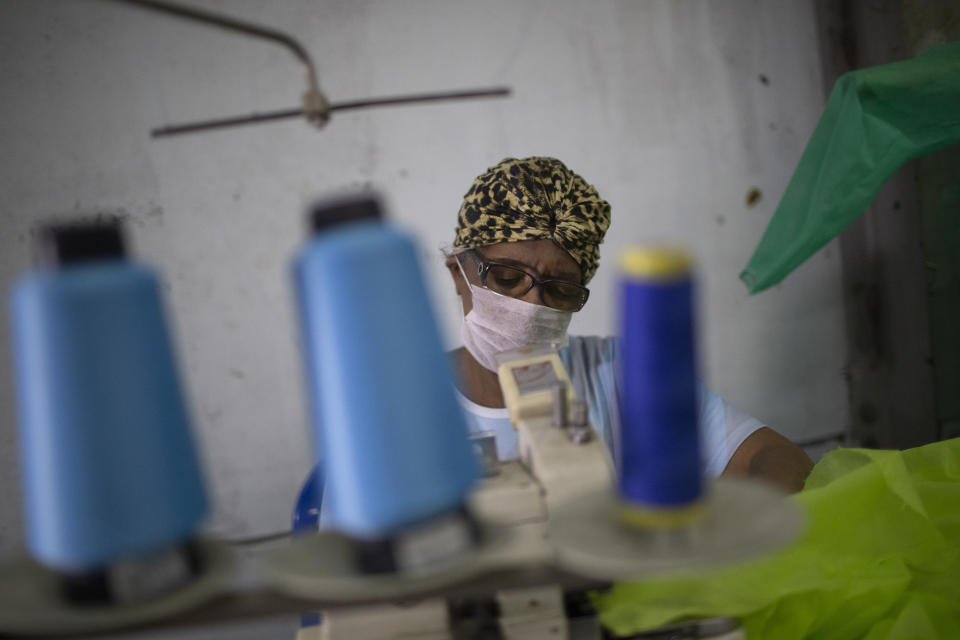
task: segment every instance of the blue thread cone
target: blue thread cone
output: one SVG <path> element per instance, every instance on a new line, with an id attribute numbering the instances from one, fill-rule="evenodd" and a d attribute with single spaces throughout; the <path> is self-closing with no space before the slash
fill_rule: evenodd
<path id="1" fill-rule="evenodd" d="M 406 526 L 460 508 L 478 475 L 461 410 L 455 399 L 451 374 L 419 268 L 414 244 L 408 236 L 379 220 L 375 201 L 327 206 L 316 214 L 317 232 L 294 262 L 316 442 L 324 462 L 326 508 L 331 526 L 355 537 L 372 538 L 388 536 Z"/>
<path id="2" fill-rule="evenodd" d="M 620 498 L 628 505 L 658 509 L 682 508 L 696 502 L 702 495 L 702 479 L 698 425 L 692 283 L 689 262 L 685 255 L 669 250 L 638 250 L 623 255 L 619 285 L 620 307 L 622 406 L 622 448 L 620 464 Z"/>
<path id="3" fill-rule="evenodd" d="M 10 296 L 20 422 L 20 441 L 28 546 L 40 563 L 63 571 L 83 571 L 105 566 L 113 560 L 147 554 L 188 539 L 205 515 L 207 503 L 162 310 L 157 280 L 149 269 L 125 261 L 117 229 L 106 232 L 108 246 L 91 249 L 89 229 L 74 229 L 74 239 L 59 247 L 59 264 L 42 267 L 21 277 Z"/>

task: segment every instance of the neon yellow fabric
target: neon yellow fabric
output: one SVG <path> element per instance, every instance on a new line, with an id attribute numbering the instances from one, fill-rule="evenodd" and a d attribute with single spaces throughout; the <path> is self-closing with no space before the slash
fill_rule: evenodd
<path id="1" fill-rule="evenodd" d="M 806 513 L 809 528 L 801 542 L 785 552 L 751 564 L 706 575 L 618 585 L 595 599 L 603 623 L 619 634 L 634 633 L 686 617 L 731 616 L 742 617 L 748 638 L 897 640 L 909 638 L 960 638 L 960 438 L 903 451 L 841 449 L 828 453 L 814 469 L 802 492 L 793 497 Z"/>

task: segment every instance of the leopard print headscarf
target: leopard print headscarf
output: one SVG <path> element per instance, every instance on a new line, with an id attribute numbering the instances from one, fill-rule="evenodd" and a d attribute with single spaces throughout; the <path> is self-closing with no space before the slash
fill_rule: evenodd
<path id="1" fill-rule="evenodd" d="M 610 223 L 610 204 L 599 197 L 597 190 L 557 159 L 546 157 L 531 157 L 523 159 L 507 158 L 489 169 L 477 178 L 466 194 L 459 212 L 454 248 L 475 248 L 495 243 L 550 238 L 574 259 L 581 269 L 584 284 L 588 282 L 597 270 L 600 244 Z"/>

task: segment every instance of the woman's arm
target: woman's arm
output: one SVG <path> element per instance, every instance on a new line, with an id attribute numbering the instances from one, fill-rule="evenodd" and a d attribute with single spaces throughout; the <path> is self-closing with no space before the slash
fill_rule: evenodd
<path id="1" fill-rule="evenodd" d="M 768 427 L 763 427 L 751 434 L 737 449 L 724 470 L 723 475 L 756 477 L 773 483 L 791 492 L 796 492 L 802 489 L 805 481 L 814 465 L 812 461 L 806 453 L 791 441 Z"/>

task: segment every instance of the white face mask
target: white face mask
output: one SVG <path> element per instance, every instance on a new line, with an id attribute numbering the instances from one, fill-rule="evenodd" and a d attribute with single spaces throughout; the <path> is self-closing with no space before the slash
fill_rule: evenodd
<path id="1" fill-rule="evenodd" d="M 572 312 L 559 310 L 502 295 L 470 283 L 467 279 L 472 295 L 472 309 L 465 317 L 461 329 L 461 335 L 465 347 L 480 364 L 491 371 L 497 371 L 496 354 L 521 347 L 555 344 L 559 347 L 568 345 L 567 329 L 572 317 Z"/>

